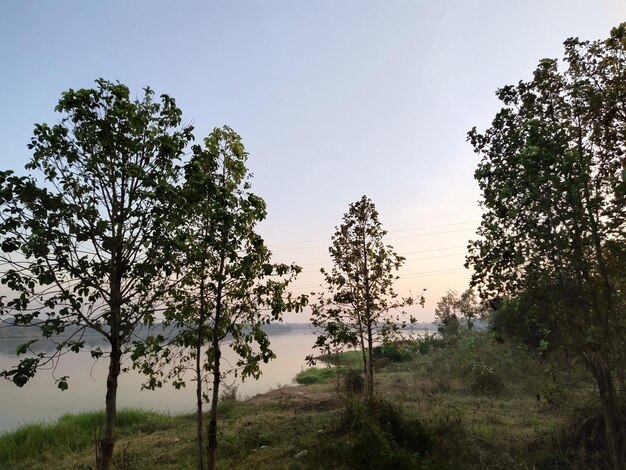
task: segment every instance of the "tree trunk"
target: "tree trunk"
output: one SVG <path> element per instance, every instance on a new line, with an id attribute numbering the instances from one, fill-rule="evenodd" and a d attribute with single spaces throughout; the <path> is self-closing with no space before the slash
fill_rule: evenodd
<path id="1" fill-rule="evenodd" d="M 204 457 L 203 434 L 202 436 L 203 428 L 203 410 L 202 387 L 201 351 L 201 342 L 199 341 L 196 347 L 196 360 L 195 369 L 197 382 L 196 387 L 197 411 L 197 466 L 198 470 L 204 470 Z"/>
<path id="2" fill-rule="evenodd" d="M 224 272 L 225 256 L 223 253 L 220 257 L 220 264 L 219 268 L 220 276 L 217 287 L 216 293 L 215 314 L 212 337 L 213 359 L 213 382 L 211 403 L 207 431 L 208 470 L 214 470 L 216 466 L 217 440 L 217 408 L 219 396 L 220 374 L 220 363 L 221 357 L 219 331 L 222 313 L 222 305 L 223 281 L 220 275 Z"/>
<path id="3" fill-rule="evenodd" d="M 608 450 L 612 465 L 613 470 L 622 470 L 625 468 L 622 448 L 619 437 L 619 426 L 618 411 L 613 380 L 609 371 L 605 369 L 602 372 L 602 376 L 598 382 L 606 435 L 606 439 Z"/>
<path id="4" fill-rule="evenodd" d="M 115 441 L 116 411 L 118 380 L 121 368 L 122 345 L 121 318 L 122 297 L 121 288 L 122 273 L 121 248 L 114 251 L 111 261 L 110 282 L 110 315 L 108 319 L 111 349 L 109 368 L 106 385 L 105 414 L 105 423 L 103 435 L 100 444 L 100 462 L 95 462 L 99 470 L 109 470 L 111 466 Z"/>
<path id="5" fill-rule="evenodd" d="M 121 353 L 120 345 L 119 341 L 112 341 L 112 348 L 106 386 L 107 388 L 105 406 L 105 423 L 103 436 L 100 443 L 100 461 L 96 462 L 98 470 L 108 470 L 111 465 L 113 454 L 115 439 L 116 413 L 116 403 L 118 383 L 118 378 L 120 373 Z"/>
<path id="6" fill-rule="evenodd" d="M 360 323 L 359 328 L 359 335 L 363 365 L 363 376 L 366 396 L 369 396 L 367 376 L 367 352 L 365 344 L 364 334 L 362 330 L 362 326 Z"/>
<path id="7" fill-rule="evenodd" d="M 206 315 L 205 290 L 205 284 L 203 279 L 200 285 L 200 308 L 197 331 L 196 354 L 195 371 L 197 383 L 196 386 L 197 413 L 197 466 L 198 470 L 204 470 L 204 456 L 203 433 L 203 408 L 202 385 L 203 381 L 202 368 L 202 347 L 204 340 L 202 333 Z"/>
<path id="8" fill-rule="evenodd" d="M 368 244 L 365 236 L 366 232 L 365 227 L 363 230 L 362 246 L 363 250 L 363 269 L 365 296 L 365 310 L 363 319 L 367 328 L 366 332 L 367 336 L 367 357 L 365 371 L 366 395 L 368 401 L 372 401 L 374 396 L 374 385 L 373 378 L 372 355 L 373 342 L 372 337 L 372 322 L 371 299 L 371 295 L 369 279 L 368 252 Z"/>
<path id="9" fill-rule="evenodd" d="M 610 370 L 605 361 L 600 357 L 594 353 L 591 360 L 592 371 L 599 390 L 602 412 L 605 428 L 607 448 L 613 470 L 624 470 L 625 466 L 623 446 L 620 445 L 620 431 L 619 406 L 618 406 L 614 380 Z"/>
<path id="10" fill-rule="evenodd" d="M 214 470 L 216 465 L 217 437 L 217 409 L 219 397 L 220 373 L 220 363 L 221 353 L 218 340 L 213 343 L 214 351 L 214 355 L 213 382 L 211 402 L 207 432 L 208 436 L 207 448 L 208 456 L 208 470 Z"/>
<path id="11" fill-rule="evenodd" d="M 368 327 L 367 331 L 368 339 L 367 337 L 368 343 L 367 351 L 368 355 L 367 368 L 367 375 L 366 379 L 367 383 L 367 396 L 368 400 L 372 401 L 374 397 L 374 382 L 373 359 L 373 346 L 372 327 L 371 322 L 368 322 Z"/>

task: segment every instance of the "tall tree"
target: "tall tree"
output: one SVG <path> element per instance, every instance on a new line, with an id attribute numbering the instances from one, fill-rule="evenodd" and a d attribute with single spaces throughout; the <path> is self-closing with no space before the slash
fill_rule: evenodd
<path id="1" fill-rule="evenodd" d="M 94 331 L 107 340 L 109 352 L 97 348 L 90 352 L 94 358 L 108 355 L 109 366 L 106 384 L 105 423 L 100 445 L 99 468 L 109 469 L 114 449 L 117 390 L 122 358 L 133 333 L 142 321 L 151 322 L 162 293 L 154 289 L 155 281 L 166 276 L 168 250 L 163 247 L 163 221 L 168 219 L 173 182 L 178 176 L 177 160 L 192 137 L 190 127 L 181 127 L 181 112 L 172 98 L 164 94 L 155 102 L 153 90 L 145 87 L 142 99 L 131 100 L 127 86 L 99 79 L 95 89 L 69 90 L 63 94 L 55 110 L 64 115 L 58 125 L 37 124 L 30 146 L 34 156 L 26 167 L 30 174 L 21 178 L 8 171 L 0 173 L 2 271 L 0 281 L 11 291 L 0 300 L 2 319 L 15 325 L 38 326 L 43 337 L 53 339 L 71 325 L 72 334 L 68 339 L 58 340 L 57 350 L 51 357 L 41 353 L 22 359 L 15 368 L 1 371 L 0 375 L 22 387 L 44 363 L 57 360 L 66 349 L 77 352 L 85 347 L 83 337 L 86 329 Z M 20 352 L 35 348 L 35 339 L 20 347 Z M 59 388 L 68 388 L 68 376 L 58 379 Z"/>
<path id="2" fill-rule="evenodd" d="M 227 372 L 220 360 L 226 343 L 239 357 L 234 371 L 241 376 L 259 378 L 260 364 L 273 358 L 269 339 L 262 326 L 280 320 L 285 310 L 300 310 L 307 298 L 293 298 L 285 289 L 301 270 L 297 265 L 271 264 L 271 254 L 260 235 L 256 234 L 256 225 L 266 217 L 266 207 L 263 199 L 250 192 L 249 174 L 246 167 L 247 154 L 239 136 L 230 127 L 216 128 L 204 141 L 204 146 L 194 145 L 192 158 L 185 168 L 186 179 L 181 192 L 181 201 L 178 212 L 178 226 L 173 228 L 176 240 L 178 263 L 176 272 L 179 282 L 172 290 L 165 316 L 166 324 L 175 326 L 177 331 L 166 347 L 151 339 L 146 343 L 137 343 L 134 358 L 144 357 L 143 369 L 152 376 L 152 386 L 160 385 L 164 378 L 174 378 L 177 387 L 185 383 L 185 372 L 191 367 L 196 389 L 198 451 L 197 455 L 198 469 L 204 468 L 202 407 L 205 396 L 210 402 L 207 436 L 208 469 L 215 469 L 217 444 L 217 409 L 220 385 Z M 165 363 L 175 361 L 174 369 L 164 370 Z M 210 396 L 204 391 L 208 381 Z"/>
<path id="3" fill-rule="evenodd" d="M 473 129 L 468 137 L 481 159 L 475 176 L 483 193 L 484 214 L 478 232 L 479 238 L 471 243 L 467 263 L 475 268 L 474 281 L 484 297 L 513 296 L 551 290 L 543 309 L 560 327 L 559 336 L 562 346 L 574 350 L 597 383 L 611 465 L 616 470 L 625 467 L 624 430 L 624 390 L 626 317 L 623 260 L 626 224 L 626 25 L 622 24 L 605 40 L 590 42 L 570 39 L 565 42 L 564 68 L 560 69 L 557 60 L 544 59 L 540 62 L 531 81 L 501 88 L 497 94 L 505 106 L 496 116 L 491 127 L 482 134 Z"/>
<path id="4" fill-rule="evenodd" d="M 352 203 L 332 238 L 332 244 L 329 250 L 333 264 L 331 271 L 321 270 L 325 278 L 327 292 L 322 292 L 312 307 L 312 325 L 322 329 L 315 346 L 325 353 L 340 345 L 357 346 L 361 351 L 367 399 L 374 398 L 374 372 L 372 358 L 374 344 L 392 339 L 407 323 L 401 309 L 416 302 L 414 298 L 399 298 L 393 289 L 393 283 L 398 277 L 395 273 L 402 265 L 404 258 L 395 253 L 392 247 L 384 244 L 383 239 L 386 233 L 378 219 L 378 213 L 371 199 L 363 196 L 358 202 Z M 421 295 L 417 302 L 423 304 L 425 299 Z M 413 323 L 415 319 L 411 316 L 409 320 Z"/>

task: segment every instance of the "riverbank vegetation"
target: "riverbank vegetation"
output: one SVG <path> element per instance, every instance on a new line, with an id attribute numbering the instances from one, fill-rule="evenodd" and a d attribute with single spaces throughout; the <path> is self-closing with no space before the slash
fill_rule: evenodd
<path id="1" fill-rule="evenodd" d="M 372 402 L 364 401 L 359 391 L 351 388 L 348 371 L 354 370 L 344 364 L 338 380 L 333 367 L 317 369 L 322 376 L 311 385 L 281 388 L 245 401 L 224 397 L 218 407 L 220 419 L 217 468 L 442 468 L 602 468 L 605 463 L 601 411 L 594 400 L 594 383 L 588 380 L 583 369 L 564 355 L 550 354 L 510 338 L 500 343 L 490 331 L 464 331 L 451 338 L 432 337 L 396 345 L 406 352 L 412 345 L 411 354 L 395 355 L 391 345 L 375 359 L 377 396 Z M 57 424 L 28 426 L 0 437 L 0 467 L 9 469 L 90 468 L 94 462 L 97 413 L 62 418 Z M 114 460 L 114 468 L 195 468 L 195 416 L 167 416 L 150 413 L 129 414 L 127 420 L 125 412 L 120 415 L 119 445 Z"/>

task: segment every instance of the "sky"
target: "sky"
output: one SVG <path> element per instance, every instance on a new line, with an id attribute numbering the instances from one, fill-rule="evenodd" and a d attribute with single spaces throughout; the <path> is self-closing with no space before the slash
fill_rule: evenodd
<path id="1" fill-rule="evenodd" d="M 426 293 L 426 308 L 411 311 L 421 321 L 432 321 L 436 303 L 447 289 L 466 290 L 471 273 L 463 267 L 466 248 L 480 221 L 479 192 L 472 175 L 479 159 L 465 139 L 470 128 L 486 129 L 500 107 L 494 92 L 501 86 L 529 79 L 540 58 L 562 58 L 563 41 L 572 36 L 594 40 L 608 37 L 611 28 L 626 20 L 626 3 L 622 0 L 459 0 L 447 1 L 407 0 L 233 1 L 109 0 L 103 3 L 80 0 L 0 0 L 0 169 L 22 170 L 30 156 L 27 146 L 35 123 L 57 123 L 61 117 L 53 110 L 63 90 L 92 87 L 98 77 L 126 84 L 137 97 L 145 85 L 175 98 L 186 122 L 194 124 L 197 139 L 226 124 L 241 135 L 249 157 L 253 191 L 265 199 L 269 217 L 258 227 L 278 262 L 295 262 L 305 269 L 293 286 L 295 294 L 320 290 L 320 267 L 331 268 L 328 250 L 331 236 L 350 204 L 367 195 L 376 205 L 389 242 L 406 260 L 395 288 L 400 295 Z M 306 315 L 289 314 L 286 321 L 307 321 Z"/>

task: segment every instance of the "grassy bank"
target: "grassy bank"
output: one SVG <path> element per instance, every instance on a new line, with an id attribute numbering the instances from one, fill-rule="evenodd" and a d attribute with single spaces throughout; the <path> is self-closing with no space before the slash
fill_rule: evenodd
<path id="1" fill-rule="evenodd" d="M 218 468 L 297 469 L 342 468 L 483 468 L 506 469 L 545 468 L 574 468 L 600 462 L 596 449 L 588 444 L 579 424 L 582 416 L 593 417 L 591 389 L 576 367 L 562 367 L 515 343 L 498 344 L 484 333 L 463 336 L 447 347 L 442 344 L 416 345 L 410 354 L 382 351 L 378 356 L 377 401 L 369 405 L 337 385 L 344 381 L 335 368 L 321 368 L 304 374 L 311 385 L 281 388 L 245 401 L 223 401 L 220 405 Z M 98 413 L 62 417 L 56 424 L 27 426 L 0 437 L 0 468 L 51 468 L 86 469 L 93 465 L 95 429 L 102 418 Z M 165 416 L 147 412 L 125 411 L 120 414 L 116 468 L 177 469 L 194 468 L 195 436 L 193 416 Z"/>
<path id="2" fill-rule="evenodd" d="M 79 462 L 84 461 L 87 469 L 89 459 L 95 460 L 94 447 L 104 420 L 104 411 L 65 415 L 52 423 L 36 423 L 23 426 L 13 431 L 0 435 L 0 468 L 55 468 L 58 461 L 73 461 L 80 466 Z M 158 413 L 134 409 L 121 409 L 118 414 L 118 435 L 122 441 L 131 439 L 138 436 L 164 432 L 171 432 L 178 427 L 183 427 L 192 423 L 193 417 L 178 416 L 174 417 Z M 122 458 L 120 453 L 118 461 Z"/>

